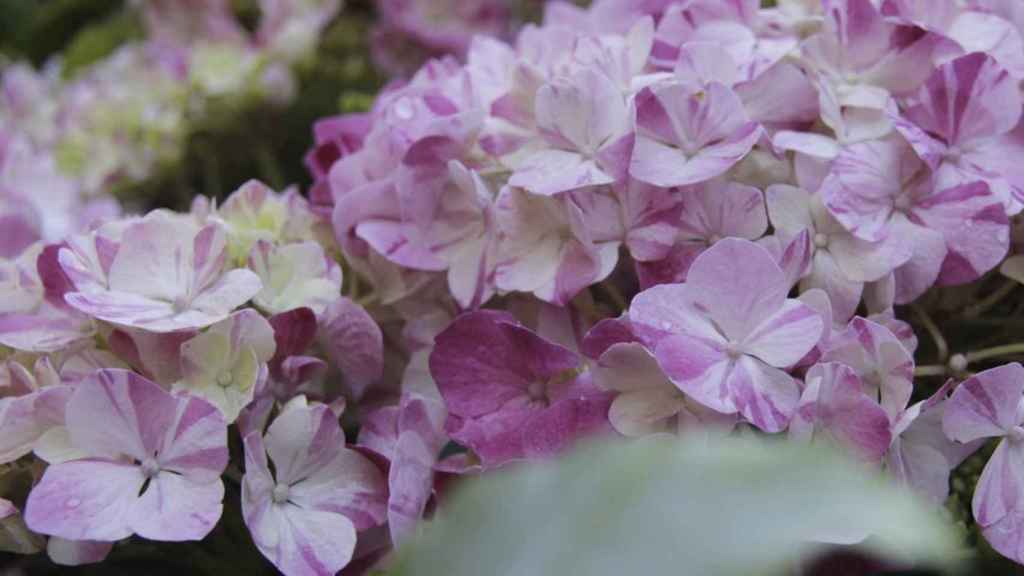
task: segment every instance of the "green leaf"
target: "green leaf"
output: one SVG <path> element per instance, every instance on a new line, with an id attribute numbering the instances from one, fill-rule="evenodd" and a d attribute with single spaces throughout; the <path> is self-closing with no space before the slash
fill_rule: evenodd
<path id="1" fill-rule="evenodd" d="M 825 446 L 803 447 L 769 441 L 726 439 L 708 443 L 662 439 L 621 445 L 592 446 L 559 462 L 523 467 L 469 482 L 444 509 L 444 514 L 400 552 L 390 576 L 444 575 L 449 576 L 521 576 L 695 574 L 706 576 L 781 574 L 819 547 L 809 540 L 871 533 L 862 546 L 879 556 L 900 562 L 919 562 L 939 568 L 953 566 L 963 555 L 953 530 L 936 512 L 887 480 L 843 458 Z"/>

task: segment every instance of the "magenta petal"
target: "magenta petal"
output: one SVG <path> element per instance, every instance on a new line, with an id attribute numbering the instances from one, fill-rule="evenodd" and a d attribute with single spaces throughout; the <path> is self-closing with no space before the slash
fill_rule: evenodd
<path id="1" fill-rule="evenodd" d="M 321 337 L 326 347 L 328 355 L 332 362 L 340 368 L 346 382 L 356 396 L 360 396 L 368 387 L 380 378 L 383 370 L 383 336 L 378 326 L 364 309 L 349 299 L 340 297 L 326 309 L 321 320 Z"/>
<path id="2" fill-rule="evenodd" d="M 1018 123 L 1022 110 L 1022 102 L 1017 83 L 993 58 L 981 53 L 973 53 L 947 63 L 934 72 L 919 94 L 920 104 L 909 109 L 908 118 L 923 130 L 939 135 L 948 146 L 961 146 L 979 139 L 994 137 L 1012 130 Z"/>

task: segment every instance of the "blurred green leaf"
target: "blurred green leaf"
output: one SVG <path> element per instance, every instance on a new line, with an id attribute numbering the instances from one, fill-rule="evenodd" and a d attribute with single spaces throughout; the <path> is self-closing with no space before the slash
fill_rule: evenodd
<path id="1" fill-rule="evenodd" d="M 781 574 L 819 547 L 810 539 L 857 541 L 857 535 L 872 535 L 861 545 L 870 552 L 896 562 L 917 562 L 936 567 L 953 567 L 963 555 L 953 529 L 916 498 L 826 448 L 733 439 L 707 443 L 658 440 L 622 445 L 591 447 L 560 462 L 523 467 L 475 481 L 456 494 L 443 515 L 401 552 L 390 576 L 496 576 L 698 574 L 704 576 Z"/>

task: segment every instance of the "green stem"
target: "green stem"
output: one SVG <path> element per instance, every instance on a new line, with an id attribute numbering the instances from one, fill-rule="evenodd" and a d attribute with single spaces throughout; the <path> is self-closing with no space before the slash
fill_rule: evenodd
<path id="1" fill-rule="evenodd" d="M 922 366 L 918 366 L 914 368 L 914 377 L 940 376 L 944 376 L 947 374 L 948 370 L 947 366 L 943 365 L 924 365 Z"/>
<path id="2" fill-rule="evenodd" d="M 994 358 L 1016 355 L 1020 354 L 1024 354 L 1024 343 L 1015 343 L 1013 344 L 1003 345 L 968 353 L 965 356 L 969 364 Z"/>

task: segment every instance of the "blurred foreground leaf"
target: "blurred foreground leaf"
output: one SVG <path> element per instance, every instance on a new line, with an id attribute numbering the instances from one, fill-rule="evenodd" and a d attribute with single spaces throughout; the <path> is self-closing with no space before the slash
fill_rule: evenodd
<path id="1" fill-rule="evenodd" d="M 861 546 L 868 552 L 894 562 L 949 569 L 955 566 L 963 554 L 951 527 L 916 498 L 823 447 L 811 448 L 775 443 L 731 439 L 706 443 L 660 440 L 624 445 L 592 446 L 558 463 L 528 466 L 468 483 L 445 508 L 445 514 L 426 528 L 419 538 L 403 549 L 388 575 L 521 576 L 688 574 L 707 576 L 782 574 L 820 547 L 809 540 L 856 541 L 859 535 L 872 534 Z"/>

